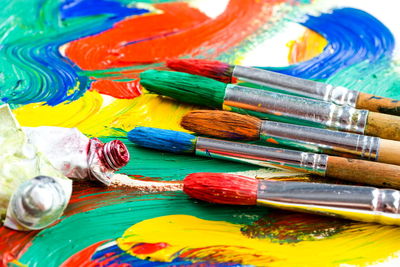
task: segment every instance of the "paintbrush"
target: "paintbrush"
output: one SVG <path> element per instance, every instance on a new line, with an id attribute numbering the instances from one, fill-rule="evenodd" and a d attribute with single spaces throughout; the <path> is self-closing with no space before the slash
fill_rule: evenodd
<path id="1" fill-rule="evenodd" d="M 380 189 L 372 187 L 299 182 L 291 182 L 263 180 L 238 175 L 218 173 L 193 173 L 184 178 L 184 182 L 183 191 L 191 197 L 205 201 L 214 203 L 240 205 L 259 205 L 310 213 L 339 217 L 358 221 L 371 222 L 393 225 L 400 225 L 400 192 L 392 189 Z"/>
<path id="2" fill-rule="evenodd" d="M 278 145 L 283 145 L 294 149 L 347 157 L 358 158 L 392 164 L 400 165 L 400 142 L 363 135 L 297 125 L 272 121 L 264 120 L 251 116 L 226 111 L 214 110 L 196 110 L 188 113 L 181 119 L 181 126 L 186 129 L 200 134 L 220 138 L 236 140 L 257 140 Z"/>
<path id="3" fill-rule="evenodd" d="M 164 71 L 148 70 L 140 74 L 141 83 L 147 90 L 179 100 L 184 102 L 249 114 L 257 117 L 299 124 L 306 124 L 323 128 L 329 128 L 375 136 L 393 140 L 400 140 L 400 117 L 391 115 L 360 110 L 347 106 L 339 106 L 332 103 L 306 98 L 293 96 L 224 83 L 208 78 L 185 73 Z"/>
<path id="4" fill-rule="evenodd" d="M 172 59 L 167 61 L 167 66 L 171 69 L 212 78 L 227 83 L 232 83 L 235 77 L 241 80 L 284 91 L 311 98 L 332 102 L 339 105 L 348 105 L 356 108 L 395 115 L 400 115 L 400 101 L 393 99 L 382 97 L 353 90 L 340 86 L 334 86 L 330 84 L 299 78 L 275 72 L 257 68 L 233 65 L 218 61 L 195 59 Z"/>
<path id="5" fill-rule="evenodd" d="M 325 176 L 333 177 L 354 182 L 397 188 L 400 188 L 400 166 L 354 159 L 345 158 L 320 154 L 249 144 L 195 136 L 191 134 L 177 131 L 160 129 L 148 127 L 136 127 L 128 133 L 128 139 L 139 146 L 177 153 L 186 153 L 213 158 L 222 159 L 256 165 L 266 167 L 271 167 L 283 169 L 287 169 Z"/>

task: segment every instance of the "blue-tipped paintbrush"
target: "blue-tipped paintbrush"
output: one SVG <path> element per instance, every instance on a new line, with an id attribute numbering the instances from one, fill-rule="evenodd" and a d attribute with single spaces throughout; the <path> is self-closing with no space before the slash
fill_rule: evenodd
<path id="1" fill-rule="evenodd" d="M 185 153 L 194 154 L 207 157 L 223 159 L 267 167 L 271 167 L 295 170 L 324 176 L 328 176 L 355 182 L 377 185 L 396 188 L 400 188 L 400 166 L 360 160 L 344 158 L 322 154 L 311 153 L 249 144 L 195 136 L 187 133 L 176 131 L 145 127 L 136 127 L 128 133 L 128 139 L 136 144 L 140 146 L 176 153 Z"/>

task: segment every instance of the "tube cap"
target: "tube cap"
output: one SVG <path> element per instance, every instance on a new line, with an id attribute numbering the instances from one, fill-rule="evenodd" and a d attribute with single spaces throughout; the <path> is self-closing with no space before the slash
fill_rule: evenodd
<path id="1" fill-rule="evenodd" d="M 117 170 L 125 166 L 129 161 L 130 157 L 129 152 L 126 146 L 122 141 L 118 140 L 112 140 L 104 145 L 103 150 L 104 157 L 107 164 L 111 169 L 116 170 Z"/>
<path id="2" fill-rule="evenodd" d="M 10 227 L 19 230 L 22 228 L 29 230 L 36 230 L 41 229 L 49 225 L 58 219 L 62 214 L 69 200 L 69 196 L 67 197 L 60 183 L 54 178 L 47 176 L 38 176 L 21 184 L 13 195 L 10 201 L 8 210 L 7 219 L 11 221 L 9 223 L 19 227 Z"/>

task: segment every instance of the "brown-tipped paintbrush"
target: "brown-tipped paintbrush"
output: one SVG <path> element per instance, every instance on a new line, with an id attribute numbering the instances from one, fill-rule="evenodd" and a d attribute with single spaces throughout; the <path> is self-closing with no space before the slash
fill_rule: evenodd
<path id="1" fill-rule="evenodd" d="M 167 61 L 167 66 L 174 70 L 204 76 L 227 83 L 233 83 L 235 78 L 253 83 L 312 98 L 332 102 L 339 105 L 348 105 L 360 109 L 364 109 L 377 112 L 395 115 L 400 115 L 400 101 L 398 100 L 382 97 L 353 90 L 347 88 L 295 77 L 271 71 L 250 67 L 235 65 L 231 65 L 224 62 L 198 59 L 172 59 Z"/>
<path id="2" fill-rule="evenodd" d="M 240 140 L 257 140 L 285 146 L 300 150 L 348 157 L 352 157 L 392 164 L 400 165 L 400 142 L 363 135 L 310 127 L 278 122 L 263 120 L 255 117 L 226 111 L 212 110 L 196 110 L 190 112 L 183 117 L 181 121 L 181 126 L 186 129 L 201 134 L 225 139 Z"/>
<path id="3" fill-rule="evenodd" d="M 380 189 L 372 187 L 299 182 L 290 182 L 263 180 L 233 174 L 213 173 L 195 173 L 187 176 L 183 182 L 183 191 L 191 197 L 205 201 L 215 203 L 237 205 L 260 205 L 302 212 L 313 213 L 350 219 L 360 221 L 371 222 L 375 222 L 392 225 L 400 225 L 400 191 L 389 189 Z"/>

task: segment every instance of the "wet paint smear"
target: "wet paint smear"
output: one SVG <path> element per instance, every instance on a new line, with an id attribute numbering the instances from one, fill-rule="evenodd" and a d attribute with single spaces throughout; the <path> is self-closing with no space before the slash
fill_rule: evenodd
<path id="1" fill-rule="evenodd" d="M 320 34 L 326 39 L 328 43 L 320 54 L 306 61 L 291 65 L 285 68 L 270 68 L 270 69 L 294 76 L 304 78 L 322 80 L 327 79 L 337 72 L 358 63 L 366 61 L 372 64 L 378 60 L 390 58 L 393 52 L 395 43 L 393 35 L 388 28 L 373 16 L 363 11 L 352 8 L 343 8 L 341 9 L 335 9 L 330 13 L 317 16 L 308 16 L 307 20 L 302 25 Z"/>
<path id="2" fill-rule="evenodd" d="M 145 16 L 133 17 L 116 24 L 114 28 L 99 35 L 84 38 L 70 43 L 66 51 L 67 56 L 83 69 L 88 70 L 121 67 L 137 64 L 143 64 L 167 60 L 165 59 L 181 56 L 195 56 L 212 57 L 220 54 L 244 40 L 247 36 L 257 30 L 271 18 L 274 5 L 284 1 L 269 1 L 267 6 L 262 1 L 242 0 L 232 0 L 221 15 L 214 19 L 209 18 L 198 10 L 190 7 L 187 3 L 181 2 L 154 5 L 159 11 Z M 98 48 L 93 51 L 93 47 Z"/>
<path id="3" fill-rule="evenodd" d="M 221 14 L 215 18 L 208 17 L 190 1 L 158 1 L 100 0 L 26 1 L 7 1 L 0 13 L 0 101 L 13 104 L 13 111 L 23 126 L 50 125 L 68 127 L 76 127 L 88 136 L 99 137 L 105 142 L 117 137 L 128 145 L 132 161 L 119 171 L 137 179 L 163 182 L 181 180 L 190 173 L 203 171 L 216 172 L 236 172 L 255 171 L 255 166 L 185 155 L 178 155 L 138 147 L 127 140 L 126 133 L 138 125 L 184 131 L 178 123 L 184 114 L 198 107 L 181 103 L 146 92 L 138 84 L 138 74 L 145 69 L 152 68 L 163 69 L 163 60 L 174 57 L 223 58 L 240 61 L 254 44 L 249 40 L 263 41 L 267 33 L 281 30 L 279 23 L 289 17 L 306 15 L 306 11 L 314 4 L 310 1 L 254 0 L 231 0 Z M 0 267 L 8 263 L 32 266 L 202 266 L 336 266 L 344 264 L 364 266 L 387 261 L 398 256 L 399 229 L 395 227 L 353 222 L 303 214 L 279 211 L 262 207 L 246 207 L 213 205 L 191 199 L 181 192 L 146 193 L 123 189 L 104 188 L 88 182 L 75 182 L 72 200 L 63 217 L 53 225 L 39 232 L 19 233 L 0 227 Z M 302 23 L 308 29 L 299 41 L 293 43 L 289 56 L 291 65 L 278 70 L 295 76 L 324 80 L 331 83 L 385 96 L 398 97 L 398 66 L 391 58 L 394 47 L 394 37 L 383 24 L 366 12 L 352 8 L 342 8 L 310 17 Z"/>
<path id="4" fill-rule="evenodd" d="M 117 21 L 125 17 L 138 14 L 142 14 L 148 12 L 146 9 L 144 9 L 133 7 L 129 7 L 120 2 L 112 0 L 63 0 L 60 8 L 61 18 L 64 20 L 69 18 L 100 15 L 105 15 L 109 17 L 109 21 L 111 19 Z"/>
<path id="5" fill-rule="evenodd" d="M 397 227 L 384 226 L 337 220 L 318 216 L 284 212 L 279 212 L 263 207 L 232 207 L 224 205 L 215 205 L 189 199 L 182 193 L 149 194 L 145 195 L 127 191 L 102 191 L 82 186 L 76 189 L 71 203 L 64 217 L 55 225 L 42 231 L 34 237 L 19 261 L 30 266 L 60 266 L 73 266 L 72 262 L 87 262 L 89 266 L 99 263 L 109 266 L 125 263 L 129 266 L 140 266 L 145 264 L 170 266 L 174 263 L 194 263 L 252 265 L 263 265 L 266 261 L 273 266 L 281 266 L 289 263 L 293 266 L 300 266 L 307 263 L 311 266 L 334 266 L 338 260 L 349 264 L 372 263 L 393 254 L 397 249 L 397 243 L 400 233 Z M 315 251 L 319 248 L 325 248 L 316 256 Z M 48 253 L 43 247 L 51 249 L 52 253 Z M 90 229 L 79 226 L 90 225 Z M 311 258 L 316 261 L 310 263 Z M 263 228 L 267 223 L 269 227 Z"/>
<path id="6" fill-rule="evenodd" d="M 1 10 L 0 17 L 3 22 L 1 26 L 0 73 L 0 101 L 12 104 L 24 104 L 38 102 L 45 102 L 50 105 L 55 105 L 67 101 L 77 100 L 90 87 L 90 79 L 84 75 L 78 75 L 80 69 L 68 59 L 62 56 L 59 51 L 59 46 L 81 37 L 97 33 L 111 26 L 113 22 L 121 19 L 125 16 L 145 13 L 148 10 L 131 8 L 124 11 L 116 12 L 112 14 L 101 14 L 113 6 L 122 5 L 112 1 L 95 1 L 97 9 L 88 14 L 77 10 L 83 10 L 79 5 L 90 4 L 85 1 L 66 1 L 61 5 L 56 1 L 9 1 Z M 30 15 L 26 15 L 28 9 Z M 59 12 L 60 7 L 63 12 Z M 90 23 L 91 27 L 87 27 Z"/>

